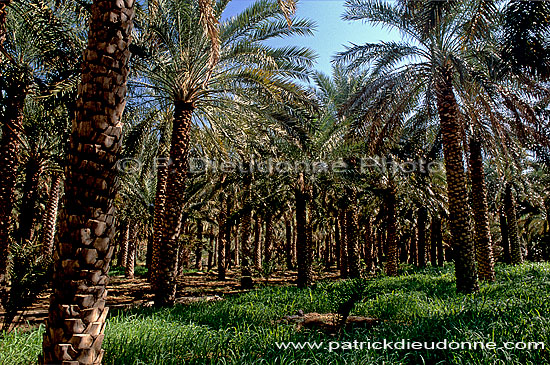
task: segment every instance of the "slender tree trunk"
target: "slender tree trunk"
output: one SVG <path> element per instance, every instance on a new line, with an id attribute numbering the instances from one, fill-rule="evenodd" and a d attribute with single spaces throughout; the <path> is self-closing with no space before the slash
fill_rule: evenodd
<path id="1" fill-rule="evenodd" d="M 417 214 L 418 238 L 418 267 L 426 267 L 426 231 L 427 211 L 425 207 L 420 207 Z"/>
<path id="2" fill-rule="evenodd" d="M 252 211 L 248 210 L 242 217 L 241 226 L 241 239 L 242 255 L 241 278 L 241 286 L 245 289 L 251 289 L 254 285 L 250 266 L 252 262 L 252 254 L 250 238 L 251 229 Z M 247 190 L 249 189 L 249 185 L 245 185 Z M 250 196 L 247 194 L 246 202 Z"/>
<path id="3" fill-rule="evenodd" d="M 464 168 L 461 127 L 459 119 L 459 112 L 452 85 L 452 75 L 450 66 L 442 66 L 441 74 L 436 86 L 437 104 L 441 127 L 447 183 L 447 189 L 450 217 L 449 221 L 453 247 L 455 254 L 456 291 L 464 293 L 472 293 L 479 289 L 476 269 L 474 244 L 471 233 L 472 229 L 470 222 L 471 210 L 468 203 L 468 198 Z"/>
<path id="4" fill-rule="evenodd" d="M 332 258 L 331 260 L 332 254 L 332 246 L 331 241 L 332 243 L 331 231 L 330 226 L 325 233 L 324 242 L 325 242 L 324 247 L 324 259 L 325 267 L 328 271 L 332 263 Z"/>
<path id="5" fill-rule="evenodd" d="M 388 192 L 386 199 L 387 227 L 387 248 L 388 252 L 386 266 L 386 274 L 389 276 L 397 276 L 398 262 L 397 244 L 396 233 L 395 198 L 396 200 L 394 187 L 391 187 Z"/>
<path id="6" fill-rule="evenodd" d="M 511 264 L 510 247 L 508 235 L 508 227 L 506 219 L 506 214 L 505 209 L 502 209 L 500 213 L 500 217 L 499 224 L 500 222 L 501 240 L 501 246 L 503 250 L 503 262 L 507 264 Z"/>
<path id="7" fill-rule="evenodd" d="M 121 117 L 125 106 L 126 84 L 128 72 L 129 47 L 134 13 L 134 1 L 95 0 L 92 6 L 87 49 L 84 53 L 83 67 L 76 114 L 68 152 L 63 210 L 59 226 L 59 240 L 56 244 L 52 294 L 43 343 L 43 353 L 39 361 L 43 364 L 101 364 L 103 356 L 102 344 L 108 308 L 105 307 L 107 275 L 113 251 L 115 182 L 117 157 L 120 150 L 122 126 Z"/>
<path id="8" fill-rule="evenodd" d="M 506 187 L 506 197 L 505 201 L 506 213 L 506 219 L 508 230 L 508 237 L 510 245 L 510 249 L 511 263 L 515 265 L 520 264 L 524 261 L 523 260 L 521 249 L 521 245 L 519 240 L 519 236 L 517 218 L 516 210 L 515 206 L 516 204 L 514 196 L 512 189 L 511 184 L 508 183 Z"/>
<path id="9" fill-rule="evenodd" d="M 185 181 L 189 165 L 188 157 L 192 114 L 194 109 L 194 105 L 186 102 L 176 101 L 174 105 L 174 114 L 170 154 L 170 164 L 168 168 L 168 176 L 166 184 L 166 197 L 164 203 L 164 210 L 161 228 L 160 263 L 160 268 L 155 289 L 155 306 L 172 306 L 175 300 L 176 286 L 178 240 L 181 227 L 181 212 L 183 203 L 182 199 L 185 188 Z"/>
<path id="10" fill-rule="evenodd" d="M 409 251 L 410 239 L 404 235 L 403 235 L 399 241 L 398 245 L 399 251 L 399 262 L 402 263 L 407 263 L 409 258 Z"/>
<path id="11" fill-rule="evenodd" d="M 296 225 L 297 239 L 296 243 L 297 259 L 297 267 L 298 271 L 297 278 L 297 286 L 301 288 L 310 286 L 313 282 L 313 272 L 312 268 L 313 258 L 313 253 L 311 243 L 308 238 L 310 238 L 308 232 L 311 229 L 308 227 L 307 210 L 308 193 L 305 186 L 303 174 L 300 174 L 298 181 L 298 185 L 295 191 L 296 221 Z"/>
<path id="12" fill-rule="evenodd" d="M 368 216 L 365 225 L 364 236 L 365 244 L 364 242 L 365 247 L 365 251 L 364 255 L 366 268 L 367 273 L 373 271 L 374 251 L 374 244 L 371 219 Z"/>
<path id="13" fill-rule="evenodd" d="M 272 214 L 268 212 L 265 216 L 265 225 L 264 250 L 264 264 L 269 264 L 271 263 L 273 247 L 273 221 Z"/>
<path id="14" fill-rule="evenodd" d="M 489 222 L 487 198 L 486 188 L 484 178 L 483 164 L 480 141 L 475 140 L 470 140 L 470 171 L 472 190 L 472 204 L 474 221 L 475 233 L 474 239 L 478 266 L 478 272 L 480 279 L 491 281 L 495 281 L 495 276 L 492 243 Z"/>
<path id="15" fill-rule="evenodd" d="M 46 209 L 42 231 L 42 241 L 41 245 L 42 249 L 42 256 L 48 257 L 51 255 L 53 248 L 56 228 L 58 208 L 59 204 L 60 187 L 63 180 L 61 174 L 56 173 L 52 177 L 52 183 Z"/>
<path id="16" fill-rule="evenodd" d="M 286 253 L 285 258 L 286 256 L 286 265 L 288 270 L 292 270 L 294 269 L 293 265 L 292 244 L 292 226 L 290 220 L 292 218 L 287 218 L 285 221 L 285 229 L 286 245 L 285 249 Z"/>
<path id="17" fill-rule="evenodd" d="M 348 255 L 348 276 L 352 278 L 359 278 L 361 273 L 360 266 L 360 254 L 357 231 L 358 223 L 358 215 L 355 192 L 354 191 L 350 193 L 351 203 L 346 212 L 346 239 Z"/>
<path id="18" fill-rule="evenodd" d="M 261 220 L 257 212 L 254 216 L 255 225 L 254 230 L 254 266 L 256 270 L 261 270 L 262 265 L 261 258 Z"/>
<path id="19" fill-rule="evenodd" d="M 127 256 L 125 268 L 125 277 L 128 279 L 133 279 L 134 277 L 135 262 L 137 243 L 137 235 L 138 231 L 135 226 L 132 232 L 131 237 L 127 245 Z"/>
<path id="20" fill-rule="evenodd" d="M 30 158 L 25 165 L 25 180 L 23 186 L 23 190 L 22 203 L 20 208 L 19 223 L 19 232 L 18 237 L 20 242 L 24 243 L 28 241 L 32 241 L 34 237 L 34 229 L 36 222 L 36 204 L 39 194 L 39 179 L 43 169 L 42 168 L 39 161 L 33 158 Z"/>
<path id="21" fill-rule="evenodd" d="M 128 260 L 129 247 L 130 243 L 130 232 L 131 228 L 129 223 L 125 223 L 124 225 L 121 243 L 120 248 L 120 252 L 119 256 L 118 265 L 126 268 Z"/>
<path id="22" fill-rule="evenodd" d="M 442 238 L 442 234 L 441 221 L 439 217 L 433 215 L 431 226 L 431 262 L 432 266 L 443 266 L 443 257 Z"/>
<path id="23" fill-rule="evenodd" d="M 152 286 L 153 292 L 156 292 L 156 283 L 157 285 L 160 269 L 160 250 L 161 242 L 164 208 L 166 196 L 166 186 L 168 178 L 168 161 L 162 157 L 157 160 L 157 183 L 155 197 L 155 205 L 153 227 L 152 249 L 149 255 L 151 264 L 149 268 L 149 280 Z"/>
<path id="24" fill-rule="evenodd" d="M 239 230 L 240 222 L 235 226 L 234 231 L 234 238 L 235 236 L 234 243 L 235 248 L 234 255 L 234 261 L 236 268 L 240 266 L 241 257 L 240 259 L 240 252 L 241 248 L 238 246 L 240 246 L 239 237 Z"/>
<path id="25" fill-rule="evenodd" d="M 224 229 L 226 247 L 225 252 L 225 266 L 226 270 L 232 267 L 232 261 L 231 238 L 231 234 L 233 226 L 228 218 L 231 214 L 233 207 L 233 202 L 229 196 L 227 196 L 226 205 L 226 209 L 225 231 Z"/>
<path id="26" fill-rule="evenodd" d="M 339 218 L 338 218 L 340 229 L 340 275 L 343 279 L 348 277 L 348 236 L 346 231 L 345 214 L 345 210 L 341 209 L 339 213 Z"/>
<path id="27" fill-rule="evenodd" d="M 208 267 L 208 271 L 212 270 L 215 263 L 214 262 L 215 255 L 213 254 L 216 252 L 215 235 L 214 237 L 213 225 L 210 225 L 209 236 L 209 241 L 208 260 L 208 264 L 207 262 Z"/>
<path id="28" fill-rule="evenodd" d="M 203 225 L 202 221 L 198 220 L 197 223 L 197 243 L 195 253 L 195 269 L 198 270 L 202 270 L 202 254 L 204 246 L 203 245 Z"/>
<path id="29" fill-rule="evenodd" d="M 338 217 L 334 217 L 335 237 L 335 249 L 336 265 L 338 270 L 340 271 L 341 269 L 341 258 L 340 254 L 341 246 L 341 238 L 340 227 Z"/>
<path id="30" fill-rule="evenodd" d="M 20 135 L 22 130 L 23 114 L 23 109 L 26 93 L 23 87 L 13 86 L 13 92 L 8 94 L 7 103 L 5 110 L 4 120 L 2 126 L 2 132 L 0 144 L 0 175 L 2 178 L 0 182 L 0 300 L 5 301 L 7 293 L 7 279 L 9 248 L 10 232 L 12 220 L 12 212 L 14 205 L 14 197 L 19 161 Z M 6 8 L 0 9 L 0 17 L 5 17 Z M 3 33 L 0 33 L 0 37 L 3 37 Z M 1 23 L 0 27 L 4 27 Z"/>
<path id="31" fill-rule="evenodd" d="M 418 262 L 417 257 L 418 259 L 417 240 L 417 235 L 416 228 L 418 227 L 413 227 L 411 231 L 411 236 L 409 242 L 409 254 L 408 263 L 415 266 L 418 266 Z"/>
<path id="32" fill-rule="evenodd" d="M 218 248 L 217 262 L 218 272 L 217 276 L 218 280 L 226 280 L 226 250 L 227 246 L 226 242 L 227 210 L 227 199 L 223 197 L 220 200 L 220 208 L 218 218 L 218 229 L 217 250 Z"/>

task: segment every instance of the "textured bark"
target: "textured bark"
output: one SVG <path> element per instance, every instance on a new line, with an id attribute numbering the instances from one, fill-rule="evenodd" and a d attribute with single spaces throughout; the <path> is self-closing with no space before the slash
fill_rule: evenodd
<path id="1" fill-rule="evenodd" d="M 208 264 L 207 262 L 208 267 L 208 271 L 212 271 L 214 264 L 215 266 L 215 251 L 216 253 L 215 239 L 213 227 L 213 225 L 210 225 L 209 235 L 209 239 L 208 260 Z"/>
<path id="2" fill-rule="evenodd" d="M 396 276 L 398 267 L 398 254 L 397 250 L 396 227 L 395 205 L 396 203 L 395 190 L 392 188 L 390 188 L 387 194 L 385 199 L 387 219 L 387 252 L 388 250 L 387 260 L 385 268 L 386 274 L 389 276 Z"/>
<path id="3" fill-rule="evenodd" d="M 298 186 L 295 190 L 296 224 L 296 228 L 297 236 L 296 240 L 297 262 L 297 286 L 302 288 L 310 286 L 313 282 L 313 272 L 312 268 L 313 260 L 313 252 L 308 232 L 309 230 L 307 216 L 307 208 L 308 194 L 304 185 L 303 175 L 300 175 L 298 182 Z"/>
<path id="4" fill-rule="evenodd" d="M 294 269 L 293 264 L 293 255 L 292 251 L 293 241 L 292 227 L 291 222 L 289 217 L 285 221 L 285 239 L 286 237 L 285 253 L 286 265 L 288 270 L 292 270 Z"/>
<path id="5" fill-rule="evenodd" d="M 418 265 L 418 261 L 417 259 L 418 255 L 417 244 L 417 238 L 416 227 L 413 227 L 411 231 L 411 236 L 409 242 L 409 252 L 408 263 L 411 265 L 417 266 Z"/>
<path id="6" fill-rule="evenodd" d="M 335 236 L 335 251 L 336 265 L 338 270 L 341 270 L 340 249 L 341 245 L 340 240 L 341 242 L 341 236 L 340 231 L 339 222 L 338 218 L 334 218 Z"/>
<path id="7" fill-rule="evenodd" d="M 225 249 L 225 266 L 226 270 L 232 266 L 232 258 L 231 235 L 233 226 L 229 220 L 229 218 L 232 212 L 233 206 L 233 202 L 230 196 L 227 196 L 226 203 L 226 216 L 224 232 L 226 248 Z"/>
<path id="8" fill-rule="evenodd" d="M 125 277 L 129 279 L 133 279 L 134 277 L 135 262 L 137 243 L 137 235 L 138 231 L 134 225 L 134 227 L 127 245 L 127 255 L 125 269 Z"/>
<path id="9" fill-rule="evenodd" d="M 506 213 L 504 208 L 500 213 L 500 219 L 499 221 L 500 225 L 501 237 L 501 246 L 503 250 L 503 262 L 507 264 L 511 264 L 510 247 L 508 235 L 508 227 L 506 219 Z"/>
<path id="10" fill-rule="evenodd" d="M 374 244 L 372 228 L 372 224 L 370 218 L 367 218 L 364 229 L 364 257 L 366 268 L 367 273 L 372 271 L 374 268 Z"/>
<path id="11" fill-rule="evenodd" d="M 53 255 L 55 259 L 49 310 L 43 341 L 43 353 L 39 361 L 43 364 L 101 364 L 103 356 L 102 343 L 108 310 L 105 306 L 109 266 L 114 249 L 112 242 L 114 231 L 114 209 L 116 162 L 121 147 L 122 115 L 125 106 L 126 86 L 128 72 L 129 46 L 134 13 L 133 0 L 95 0 L 92 6 L 87 49 L 84 53 L 81 83 L 79 87 L 76 114 L 70 141 L 67 162 L 63 210 L 59 225 L 59 238 Z"/>
<path id="12" fill-rule="evenodd" d="M 507 184 L 506 189 L 505 205 L 506 209 L 506 219 L 508 230 L 508 238 L 510 247 L 510 251 L 511 263 L 514 265 L 523 263 L 523 259 L 521 250 L 521 246 L 519 238 L 515 198 L 513 193 L 511 184 Z"/>
<path id="13" fill-rule="evenodd" d="M 442 234 L 441 221 L 439 217 L 434 216 L 432 219 L 431 228 L 431 262 L 432 266 L 443 266 L 443 255 L 442 238 Z"/>
<path id="14" fill-rule="evenodd" d="M 240 223 L 234 227 L 234 248 L 235 246 L 234 253 L 234 263 L 237 268 L 240 264 L 241 259 L 240 256 L 240 250 L 239 231 L 239 227 Z"/>
<path id="15" fill-rule="evenodd" d="M 2 133 L 0 145 L 0 175 L 2 178 L 0 182 L 0 298 L 4 299 L 6 291 L 7 277 L 10 233 L 12 213 L 14 205 L 14 197 L 17 173 L 19 165 L 19 149 L 20 147 L 19 136 L 22 130 L 23 112 L 23 107 L 26 94 L 22 86 L 15 86 L 9 91 L 2 129 Z"/>
<path id="16" fill-rule="evenodd" d="M 220 208 L 218 216 L 218 228 L 217 251 L 217 265 L 218 271 L 217 276 L 218 280 L 226 280 L 226 250 L 227 246 L 226 241 L 226 234 L 227 206 L 225 198 L 220 198 Z"/>
<path id="17" fill-rule="evenodd" d="M 425 207 L 421 207 L 418 211 L 417 216 L 418 240 L 418 267 L 426 267 L 426 231 L 427 211 Z"/>
<path id="18" fill-rule="evenodd" d="M 340 209 L 339 214 L 338 220 L 340 228 L 340 248 L 339 252 L 340 262 L 340 275 L 343 279 L 348 277 L 348 248 L 347 239 L 348 239 L 346 230 L 345 213 L 345 209 Z"/>
<path id="19" fill-rule="evenodd" d="M 474 238 L 476 257 L 478 268 L 478 274 L 481 280 L 495 281 L 495 276 L 492 243 L 489 222 L 487 198 L 486 188 L 484 178 L 483 164 L 480 141 L 475 140 L 470 140 L 470 173 L 472 189 L 471 188 L 472 198 L 472 205 L 474 221 L 475 234 Z"/>
<path id="20" fill-rule="evenodd" d="M 62 174 L 54 174 L 52 177 L 52 181 L 43 223 L 41 245 L 43 256 L 48 257 L 51 255 L 53 249 L 57 220 L 59 201 L 60 188 L 63 181 Z"/>
<path id="21" fill-rule="evenodd" d="M 355 203 L 355 195 L 353 192 L 352 197 L 352 202 L 346 212 L 346 232 L 347 240 L 346 238 L 348 257 L 348 276 L 351 278 L 359 278 L 361 273 L 360 266 L 360 253 L 357 230 L 358 226 L 358 214 L 357 207 Z"/>
<path id="22" fill-rule="evenodd" d="M 440 77 L 436 85 L 437 106 L 440 119 L 447 183 L 447 192 L 450 216 L 449 223 L 452 240 L 452 246 L 455 253 L 455 263 L 456 287 L 458 292 L 471 293 L 479 290 L 475 261 L 475 253 L 470 220 L 471 210 L 469 205 L 464 168 L 461 127 L 458 107 L 453 90 L 451 69 L 447 66 L 443 66 Z"/>
<path id="23" fill-rule="evenodd" d="M 268 212 L 265 216 L 265 225 L 264 250 L 264 264 L 269 264 L 272 258 L 273 244 L 273 219 L 272 214 Z"/>
<path id="24" fill-rule="evenodd" d="M 241 286 L 246 289 L 249 289 L 253 287 L 253 282 L 251 270 L 252 256 L 251 242 L 250 239 L 251 229 L 252 211 L 248 209 L 243 216 L 241 222 L 241 239 L 242 257 L 241 282 Z M 248 192 L 248 185 L 245 185 L 247 190 Z M 247 201 L 250 196 L 247 195 Z"/>
<path id="25" fill-rule="evenodd" d="M 120 251 L 118 265 L 123 267 L 127 266 L 130 241 L 130 230 L 131 230 L 130 226 L 127 222 L 123 228 L 122 237 L 120 245 Z"/>
<path id="26" fill-rule="evenodd" d="M 34 158 L 30 158 L 25 165 L 25 179 L 22 191 L 22 201 L 20 209 L 19 222 L 19 229 L 18 238 L 20 242 L 24 243 L 28 241 L 32 241 L 34 237 L 34 229 L 36 222 L 36 205 L 39 195 L 39 179 L 43 169 L 39 161 Z"/>
<path id="27" fill-rule="evenodd" d="M 160 270 L 160 252 L 163 218 L 166 195 L 166 186 L 168 178 L 168 162 L 164 159 L 159 159 L 157 165 L 157 183 L 155 197 L 155 205 L 153 227 L 153 235 L 150 255 L 149 280 L 152 286 L 153 293 L 155 292 Z"/>
<path id="28" fill-rule="evenodd" d="M 261 225 L 261 220 L 257 213 L 254 216 L 255 225 L 254 230 L 254 266 L 256 270 L 261 270 L 262 265 L 261 256 L 261 229 L 262 223 Z"/>
<path id="29" fill-rule="evenodd" d="M 203 243 L 203 225 L 202 221 L 198 220 L 197 223 L 197 242 L 195 252 L 195 269 L 198 270 L 202 270 L 202 253 L 204 248 Z"/>
<path id="30" fill-rule="evenodd" d="M 171 306 L 175 303 L 177 266 L 177 256 L 181 226 L 181 214 L 183 203 L 182 199 L 185 188 L 185 181 L 189 166 L 188 156 L 192 115 L 194 108 L 192 103 L 178 101 L 174 102 L 174 114 L 170 153 L 170 163 L 168 167 L 168 175 L 166 185 L 166 197 L 164 203 L 164 208 L 161 231 L 161 243 L 159 248 L 160 268 L 155 286 L 155 306 Z"/>

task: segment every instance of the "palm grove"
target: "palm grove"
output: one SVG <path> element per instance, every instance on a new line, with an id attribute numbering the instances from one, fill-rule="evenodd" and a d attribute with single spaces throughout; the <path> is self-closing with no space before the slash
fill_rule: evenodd
<path id="1" fill-rule="evenodd" d="M 174 305 L 178 276 L 187 269 L 214 270 L 223 281 L 229 268 L 239 273 L 243 288 L 252 288 L 256 277 L 278 270 L 295 270 L 298 287 L 310 286 L 319 272 L 337 269 L 342 277 L 363 277 L 380 270 L 397 276 L 400 264 L 423 266 L 454 262 L 457 292 L 475 293 L 479 280 L 495 280 L 494 262 L 517 263 L 550 259 L 548 208 L 548 99 L 550 6 L 546 2 L 496 1 L 347 1 L 344 19 L 370 22 L 399 32 L 402 40 L 350 46 L 335 56 L 332 76 L 313 71 L 316 54 L 308 48 L 271 46 L 270 39 L 314 34 L 314 22 L 293 17 L 294 2 L 260 0 L 233 17 L 221 17 L 229 1 L 161 0 L 135 3 L 131 0 L 64 1 L 30 0 L 0 1 L 0 78 L 2 122 L 0 164 L 0 284 L 6 324 L 46 286 L 52 289 L 41 363 L 99 364 L 108 309 L 104 304 L 112 259 L 132 278 L 136 264 L 145 263 L 157 306 Z"/>

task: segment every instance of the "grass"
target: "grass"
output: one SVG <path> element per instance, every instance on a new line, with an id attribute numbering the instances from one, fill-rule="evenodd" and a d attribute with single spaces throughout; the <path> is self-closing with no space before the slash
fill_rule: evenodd
<path id="1" fill-rule="evenodd" d="M 366 288 L 366 299 L 357 305 L 352 313 L 383 319 L 382 324 L 372 329 L 355 329 L 335 337 L 313 330 L 296 331 L 292 325 L 272 323 L 277 319 L 301 309 L 305 312 L 332 312 L 358 281 L 320 282 L 315 288 L 302 290 L 292 287 L 266 287 L 219 302 L 202 303 L 165 309 L 142 309 L 126 312 L 109 319 L 104 346 L 106 353 L 104 364 L 383 364 L 550 364 L 549 350 L 373 350 L 340 350 L 329 352 L 325 349 L 279 350 L 275 343 L 286 341 L 349 341 L 398 341 L 403 339 L 422 341 L 494 341 L 499 346 L 505 341 L 543 342 L 550 347 L 550 263 L 530 263 L 514 267 L 497 266 L 497 281 L 493 283 L 482 283 L 480 293 L 473 295 L 455 294 L 452 267 L 417 269 L 405 268 L 403 275 L 394 278 L 381 276 L 362 283 Z M 31 332 L 14 332 L 0 339 L 0 364 L 29 364 L 34 362 L 40 350 L 42 328 Z"/>

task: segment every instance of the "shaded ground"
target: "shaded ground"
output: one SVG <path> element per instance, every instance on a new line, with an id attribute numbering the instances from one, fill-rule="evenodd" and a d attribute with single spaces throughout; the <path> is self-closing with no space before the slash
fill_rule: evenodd
<path id="1" fill-rule="evenodd" d="M 189 303 L 201 300 L 211 301 L 222 300 L 224 296 L 243 293 L 249 291 L 241 289 L 239 280 L 241 274 L 238 270 L 228 270 L 226 275 L 227 279 L 223 281 L 217 280 L 216 271 L 204 272 L 200 271 L 184 273 L 178 280 L 177 291 L 177 303 Z M 133 279 L 127 279 L 122 275 L 111 275 L 110 282 L 108 288 L 107 304 L 110 308 L 110 313 L 114 314 L 118 311 L 138 307 L 152 306 L 153 302 L 150 286 L 146 278 L 137 276 Z M 50 290 L 48 290 L 37 298 L 37 299 L 22 315 L 17 317 L 17 327 L 34 327 L 44 322 L 47 316 Z M 275 272 L 267 281 L 263 278 L 255 278 L 255 286 L 259 287 L 267 285 L 274 286 L 293 285 L 297 274 L 295 270 L 284 272 Z M 337 273 L 333 272 L 323 273 L 323 278 L 337 278 Z M 4 312 L 0 310 L 0 317 L 4 317 Z"/>

